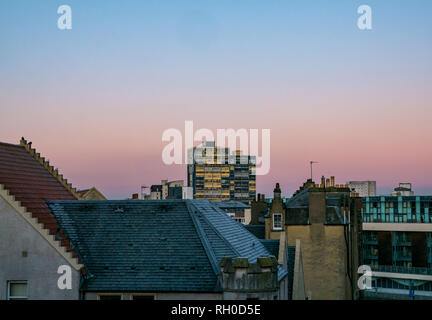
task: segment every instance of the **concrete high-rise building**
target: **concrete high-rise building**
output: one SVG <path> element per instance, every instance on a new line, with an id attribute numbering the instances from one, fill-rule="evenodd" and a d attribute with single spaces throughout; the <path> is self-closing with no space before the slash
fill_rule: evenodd
<path id="1" fill-rule="evenodd" d="M 256 198 L 256 177 L 255 173 L 256 161 L 256 156 L 242 155 L 240 151 L 230 152 L 229 148 L 216 147 L 214 142 L 204 142 L 199 146 L 189 150 L 189 154 L 188 175 L 188 186 L 193 188 L 193 195 L 195 199 L 205 199 L 215 201 L 224 201 L 231 200 L 248 202 Z"/>
<path id="2" fill-rule="evenodd" d="M 354 191 L 359 194 L 357 195 L 360 197 L 375 196 L 376 194 L 376 181 L 349 181 L 347 184 L 351 190 L 354 189 Z"/>

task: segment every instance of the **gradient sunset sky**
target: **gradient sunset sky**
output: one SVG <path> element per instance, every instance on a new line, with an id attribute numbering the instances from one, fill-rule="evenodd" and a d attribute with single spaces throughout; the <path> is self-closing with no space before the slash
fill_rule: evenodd
<path id="1" fill-rule="evenodd" d="M 271 195 L 275 183 L 279 181 L 284 195 L 289 196 L 309 177 L 309 160 L 315 160 L 314 177 L 336 175 L 336 184 L 351 180 L 376 180 L 379 193 L 387 194 L 400 182 L 412 182 L 415 194 L 432 194 L 432 0 L 370 0 L 357 1 L 343 0 L 285 0 L 139 1 L 86 1 L 82 0 L 40 1 L 2 0 L 0 7 L 0 142 L 18 143 L 23 135 L 78 188 L 97 187 L 109 198 L 121 199 L 139 191 L 141 185 L 157 184 L 162 179 L 186 179 L 186 166 L 165 166 L 162 161 L 162 132 L 170 127 L 184 131 L 184 120 L 192 120 L 196 129 L 203 128 L 271 128 L 271 169 L 269 175 L 257 177 L 257 192 Z M 357 8 L 364 3 L 372 7 L 373 30 L 363 32 L 357 28 Z M 57 8 L 64 3 L 72 7 L 72 30 L 61 31 L 57 27 Z"/>

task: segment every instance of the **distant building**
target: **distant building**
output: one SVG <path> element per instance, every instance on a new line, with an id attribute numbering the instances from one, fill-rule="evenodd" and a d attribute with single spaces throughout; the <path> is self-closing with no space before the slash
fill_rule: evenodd
<path id="1" fill-rule="evenodd" d="M 381 196 L 362 198 L 362 243 L 362 264 L 371 266 L 373 273 L 372 289 L 364 291 L 364 298 L 407 299 L 432 299 L 432 196 Z"/>
<path id="2" fill-rule="evenodd" d="M 192 199 L 192 189 L 184 186 L 184 180 L 167 181 L 169 180 L 162 180 L 160 185 L 150 185 L 150 194 L 146 194 L 142 193 L 141 198 L 143 200 L 156 200 L 179 199 Z M 138 194 L 134 194 L 131 199 L 139 199 Z"/>
<path id="3" fill-rule="evenodd" d="M 236 201 L 223 201 L 219 202 L 215 202 L 216 205 L 230 216 L 233 220 L 243 224 L 248 224 L 248 221 L 245 221 L 246 218 L 250 217 L 250 213 L 251 209 L 250 206 L 242 202 Z"/>
<path id="4" fill-rule="evenodd" d="M 375 196 L 376 194 L 376 181 L 350 181 L 349 180 L 348 185 L 351 190 L 354 189 L 354 191 L 359 194 L 357 195 L 360 197 Z"/>
<path id="5" fill-rule="evenodd" d="M 240 151 L 230 152 L 229 148 L 222 148 L 215 146 L 215 142 L 204 142 L 199 146 L 189 150 L 189 158 L 193 164 L 188 164 L 188 186 L 193 188 L 193 194 L 195 199 L 205 199 L 215 201 L 225 201 L 230 200 L 248 202 L 256 198 L 256 176 L 255 174 L 256 160 L 255 156 L 242 155 Z"/>
<path id="6" fill-rule="evenodd" d="M 182 187 L 182 199 L 193 199 L 193 188 L 191 187 Z"/>
<path id="7" fill-rule="evenodd" d="M 414 194 L 414 192 L 412 190 L 412 184 L 410 183 L 399 183 L 399 186 L 395 188 L 393 192 L 392 191 L 392 196 L 413 196 Z"/>
<path id="8" fill-rule="evenodd" d="M 107 199 L 99 190 L 94 187 L 93 187 L 89 189 L 79 190 L 77 191 L 80 195 L 83 201 L 84 200 L 107 200 Z"/>

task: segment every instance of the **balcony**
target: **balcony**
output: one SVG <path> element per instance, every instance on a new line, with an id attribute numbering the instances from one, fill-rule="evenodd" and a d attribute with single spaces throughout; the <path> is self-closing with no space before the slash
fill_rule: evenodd
<path id="1" fill-rule="evenodd" d="M 432 223 L 431 218 L 427 215 L 419 215 L 417 218 L 417 214 L 413 213 L 408 219 L 408 214 L 396 214 L 398 213 L 390 214 L 385 214 L 379 213 L 375 214 L 368 212 L 362 213 L 362 222 L 371 223 L 386 223 L 384 222 L 391 223 Z"/>
<path id="2" fill-rule="evenodd" d="M 407 267 L 397 266 L 392 266 L 374 265 L 376 266 L 371 266 L 371 271 L 382 272 L 393 273 L 410 274 L 431 275 L 432 275 L 432 268 Z"/>

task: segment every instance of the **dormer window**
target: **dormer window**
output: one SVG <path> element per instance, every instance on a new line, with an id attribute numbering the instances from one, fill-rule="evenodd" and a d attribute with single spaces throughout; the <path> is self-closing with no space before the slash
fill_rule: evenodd
<path id="1" fill-rule="evenodd" d="M 282 230 L 282 214 L 280 213 L 274 213 L 273 216 L 273 230 Z"/>

